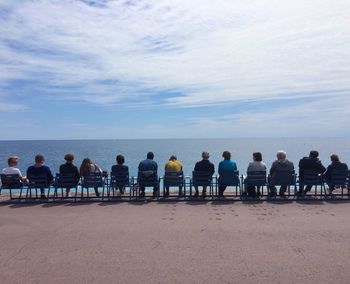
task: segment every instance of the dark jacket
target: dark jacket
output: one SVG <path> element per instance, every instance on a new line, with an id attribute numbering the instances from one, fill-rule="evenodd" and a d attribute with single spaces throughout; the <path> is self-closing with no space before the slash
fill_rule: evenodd
<path id="1" fill-rule="evenodd" d="M 48 183 L 51 183 L 53 180 L 53 176 L 49 167 L 44 165 L 38 167 L 34 166 L 30 166 L 27 170 L 27 176 L 30 181 L 30 179 L 31 177 L 46 176 Z"/>
<path id="2" fill-rule="evenodd" d="M 215 170 L 214 164 L 213 164 L 208 160 L 202 160 L 198 162 L 197 162 L 195 166 L 194 171 L 203 172 L 211 172 L 209 173 L 214 174 Z"/>
<path id="3" fill-rule="evenodd" d="M 116 173 L 129 173 L 129 171 L 128 166 L 124 165 L 113 165 L 111 169 L 111 174 Z"/>
<path id="4" fill-rule="evenodd" d="M 333 170 L 340 170 L 340 171 L 344 170 L 348 170 L 348 166 L 344 163 L 338 162 L 332 162 L 327 168 L 326 173 L 325 171 L 324 176 L 327 181 L 331 181 Z"/>
<path id="5" fill-rule="evenodd" d="M 299 162 L 299 177 L 300 181 L 304 181 L 304 174 L 305 170 L 311 170 L 316 172 L 320 174 L 324 173 L 326 169 L 325 168 L 322 164 L 320 160 L 318 158 L 304 157 Z"/>
<path id="6" fill-rule="evenodd" d="M 75 179 L 76 182 L 78 182 L 80 177 L 79 171 L 77 167 L 74 164 L 70 163 L 64 163 L 66 164 L 62 164 L 59 169 L 60 174 L 67 175 L 73 175 Z"/>

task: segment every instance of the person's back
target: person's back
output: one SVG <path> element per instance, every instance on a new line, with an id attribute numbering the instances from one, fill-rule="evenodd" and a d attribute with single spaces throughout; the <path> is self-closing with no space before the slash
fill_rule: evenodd
<path id="1" fill-rule="evenodd" d="M 46 176 L 48 183 L 51 183 L 53 179 L 53 176 L 49 167 L 45 165 L 44 164 L 45 159 L 44 158 L 42 155 L 37 155 L 35 158 L 35 164 L 31 166 L 27 169 L 27 175 L 30 180 L 30 177 Z"/>
<path id="2" fill-rule="evenodd" d="M 282 159 L 284 160 L 278 160 L 274 161 L 271 167 L 270 172 L 270 176 L 272 180 L 273 180 L 277 172 L 293 172 L 294 170 L 294 163 L 286 159 Z"/>
<path id="3" fill-rule="evenodd" d="M 294 164 L 286 158 L 286 152 L 282 150 L 281 150 L 277 152 L 277 160 L 274 161 L 270 169 L 269 183 L 270 195 L 271 196 L 276 196 L 275 178 L 278 172 L 293 172 L 294 170 Z M 283 185 L 284 186 L 280 186 L 280 190 L 279 192 L 280 196 L 284 196 L 287 189 L 287 186 Z"/>
<path id="4" fill-rule="evenodd" d="M 118 155 L 117 154 L 116 159 L 117 164 L 112 166 L 111 171 L 111 176 L 115 176 L 114 177 L 118 176 L 118 180 L 120 180 L 119 179 L 123 181 L 123 185 L 119 185 L 118 187 L 121 195 L 124 194 L 125 186 L 127 183 L 128 185 L 129 175 L 129 170 L 128 166 L 124 165 L 125 161 L 125 159 L 123 155 Z M 116 179 L 115 178 L 114 182 L 118 181 Z"/>
<path id="5" fill-rule="evenodd" d="M 142 178 L 146 178 L 147 180 L 151 180 L 155 182 L 158 178 L 158 172 L 157 174 L 158 167 L 157 163 L 153 160 L 154 156 L 153 152 L 149 152 L 148 151 L 146 160 L 141 161 L 138 167 L 138 169 L 141 175 L 138 176 L 139 180 L 142 176 Z M 143 197 L 145 196 L 145 186 L 140 186 L 140 196 Z M 156 196 L 158 189 L 158 185 L 153 186 L 153 197 L 157 197 Z"/>
<path id="6" fill-rule="evenodd" d="M 323 174 L 324 173 L 326 169 L 318 158 L 319 153 L 315 150 L 310 151 L 310 152 L 308 157 L 303 157 L 299 162 L 299 181 L 300 183 L 298 196 L 306 195 L 312 189 L 312 185 L 308 185 L 306 186 L 304 191 L 303 192 L 304 184 L 303 186 L 304 179 L 304 175 L 307 170 L 313 171 L 319 174 Z"/>
<path id="7" fill-rule="evenodd" d="M 49 167 L 45 165 L 44 164 L 45 160 L 43 156 L 39 154 L 35 156 L 35 164 L 31 166 L 27 169 L 27 176 L 30 182 L 33 178 L 41 176 L 45 176 L 47 181 L 48 185 L 53 181 L 53 176 Z M 41 187 L 41 198 L 46 198 L 45 193 L 45 189 Z"/>
<path id="8" fill-rule="evenodd" d="M 211 175 L 213 175 L 215 171 L 214 163 L 213 165 L 209 160 L 209 153 L 205 151 L 203 152 L 202 153 L 202 160 L 197 162 L 195 165 L 194 170 L 195 172 L 202 173 L 207 173 Z M 202 197 L 206 198 L 206 186 L 203 186 L 202 195 Z M 195 186 L 195 197 L 197 197 L 199 195 L 198 186 Z"/>
<path id="9" fill-rule="evenodd" d="M 168 172 L 177 172 L 182 171 L 183 167 L 182 163 L 176 159 L 170 159 L 165 165 L 165 171 Z"/>
<path id="10" fill-rule="evenodd" d="M 194 171 L 201 172 L 207 172 L 213 174 L 214 174 L 215 170 L 214 164 L 213 164 L 208 160 L 204 160 L 204 159 L 202 160 L 197 162 L 195 165 Z"/>
<path id="11" fill-rule="evenodd" d="M 18 175 L 21 180 L 23 178 L 20 170 L 17 168 L 18 158 L 17 156 L 12 156 L 8 158 L 8 167 L 4 168 L 3 167 L 2 174 L 9 175 Z"/>
<path id="12" fill-rule="evenodd" d="M 247 173 L 253 171 L 266 171 L 267 169 L 266 164 L 264 162 L 260 161 L 252 161 L 254 162 L 250 162 L 247 168 Z"/>
<path id="13" fill-rule="evenodd" d="M 229 160 L 224 160 L 219 163 L 218 172 L 220 176 L 226 172 L 230 172 L 235 171 L 237 170 L 237 166 L 235 161 Z"/>
<path id="14" fill-rule="evenodd" d="M 219 191 L 219 197 L 223 197 L 225 191 L 227 186 L 227 182 L 224 182 L 228 179 L 231 179 L 232 176 L 235 171 L 237 171 L 237 167 L 236 162 L 231 160 L 231 153 L 228 151 L 224 151 L 222 155 L 224 159 L 219 163 L 218 170 L 219 175 L 220 175 L 218 179 Z"/>
<path id="15" fill-rule="evenodd" d="M 75 183 L 76 186 L 79 182 L 80 176 L 78 168 L 73 164 L 74 159 L 74 155 L 70 153 L 66 154 L 64 157 L 67 163 L 60 165 L 59 171 L 60 175 L 71 176 L 73 176 Z M 66 187 L 66 197 L 68 197 L 70 192 L 70 187 Z"/>
<path id="16" fill-rule="evenodd" d="M 330 158 L 331 159 L 331 163 L 327 168 L 327 169 L 324 174 L 325 180 L 326 178 L 327 183 L 331 184 L 332 182 L 332 176 L 334 171 L 347 171 L 348 169 L 348 167 L 346 163 L 344 163 L 340 162 L 339 157 L 338 155 L 334 154 L 332 154 Z M 334 187 L 330 185 L 330 189 L 333 190 Z"/>
<path id="17" fill-rule="evenodd" d="M 303 181 L 304 179 L 304 174 L 306 170 L 310 170 L 320 174 L 324 173 L 326 169 L 325 168 L 322 164 L 320 160 L 318 158 L 318 152 L 313 150 L 312 152 L 311 150 L 309 157 L 303 157 L 299 162 L 299 177 L 300 181 Z"/>

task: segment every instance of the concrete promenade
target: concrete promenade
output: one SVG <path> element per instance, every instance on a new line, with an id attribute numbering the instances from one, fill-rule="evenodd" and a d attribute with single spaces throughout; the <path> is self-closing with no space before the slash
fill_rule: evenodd
<path id="1" fill-rule="evenodd" d="M 24 204 L 0 205 L 0 283 L 345 283 L 350 283 L 350 202 L 307 202 L 287 202 L 215 203 L 130 203 Z"/>

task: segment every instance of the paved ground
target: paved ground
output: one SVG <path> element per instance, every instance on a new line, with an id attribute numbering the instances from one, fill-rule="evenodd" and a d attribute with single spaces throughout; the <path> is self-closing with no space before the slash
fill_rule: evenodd
<path id="1" fill-rule="evenodd" d="M 160 203 L 116 204 L 109 203 L 79 204 L 75 205 L 67 204 L 0 205 L 0 271 L 1 283 L 350 283 L 350 203 L 345 202 L 287 203 L 245 203 L 237 202 L 226 204 L 204 203 Z"/>

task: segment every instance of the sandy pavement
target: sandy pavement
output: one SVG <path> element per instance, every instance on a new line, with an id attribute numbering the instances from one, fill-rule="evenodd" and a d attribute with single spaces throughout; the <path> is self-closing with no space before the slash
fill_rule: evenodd
<path id="1" fill-rule="evenodd" d="M 350 202 L 310 202 L 276 203 L 270 202 L 248 203 L 162 203 L 139 203 L 42 204 L 16 205 L 0 205 L 0 275 L 1 283 L 350 283 Z"/>

